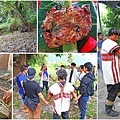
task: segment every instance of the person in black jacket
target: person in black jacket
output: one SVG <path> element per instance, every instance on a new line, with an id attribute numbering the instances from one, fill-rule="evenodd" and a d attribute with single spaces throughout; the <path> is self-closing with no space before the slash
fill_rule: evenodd
<path id="1" fill-rule="evenodd" d="M 86 106 L 89 99 L 89 96 L 92 96 L 94 93 L 94 82 L 93 82 L 95 78 L 94 77 L 93 73 L 92 72 L 93 65 L 89 62 L 88 62 L 84 64 L 84 72 L 86 73 L 82 79 L 80 83 L 79 89 L 80 93 L 78 96 L 78 105 L 81 113 L 80 114 L 80 119 L 84 119 L 86 115 Z"/>

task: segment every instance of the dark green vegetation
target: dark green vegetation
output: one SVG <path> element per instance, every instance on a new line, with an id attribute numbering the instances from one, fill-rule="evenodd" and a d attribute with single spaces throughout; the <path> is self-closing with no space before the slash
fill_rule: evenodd
<path id="1" fill-rule="evenodd" d="M 37 21 L 36 13 L 37 9 L 36 8 L 36 2 L 34 1 L 1 1 L 0 4 L 0 35 L 8 34 L 10 32 L 18 31 L 23 32 L 27 32 L 32 31 L 30 30 L 34 27 L 36 27 L 36 19 Z"/>
<path id="2" fill-rule="evenodd" d="M 102 0 L 102 3 L 105 3 L 103 4 L 105 9 L 106 9 L 105 13 L 103 12 L 102 14 L 102 8 L 100 8 L 100 17 L 101 21 L 102 31 L 104 36 L 107 36 L 108 32 L 109 29 L 114 27 L 115 28 L 119 30 L 120 28 L 120 8 L 117 8 L 115 4 L 119 1 L 110 1 L 112 2 L 108 1 L 104 2 L 106 1 L 103 2 Z M 99 28 L 100 29 L 98 25 L 98 30 L 99 31 L 100 31 Z"/>

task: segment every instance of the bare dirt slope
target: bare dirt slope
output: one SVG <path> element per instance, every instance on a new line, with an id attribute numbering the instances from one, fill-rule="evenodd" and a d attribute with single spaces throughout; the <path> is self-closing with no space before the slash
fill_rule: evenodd
<path id="1" fill-rule="evenodd" d="M 8 33 L 10 34 L 0 36 L 0 52 L 16 53 L 21 52 L 21 53 L 28 52 L 36 52 L 37 48 L 37 38 L 36 31 L 28 32 L 20 33 L 19 31 L 15 31 L 12 33 Z"/>

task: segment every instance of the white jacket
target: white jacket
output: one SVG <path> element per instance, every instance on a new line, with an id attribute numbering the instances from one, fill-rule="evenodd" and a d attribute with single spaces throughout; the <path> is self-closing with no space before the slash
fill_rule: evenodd
<path id="1" fill-rule="evenodd" d="M 72 85 L 74 85 L 75 82 L 77 78 L 77 70 L 78 69 L 74 68 L 71 80 Z M 71 71 L 71 68 L 67 78 L 67 82 L 69 82 L 70 75 Z"/>
<path id="2" fill-rule="evenodd" d="M 53 108 L 54 113 L 58 113 L 56 114 L 61 115 L 61 112 L 65 112 L 69 110 L 70 104 L 70 98 L 71 92 L 74 92 L 74 88 L 71 83 L 66 82 L 66 86 L 65 84 L 62 94 L 61 92 L 61 88 L 60 88 L 58 83 L 53 84 L 49 89 L 49 93 L 53 95 L 53 99 L 54 103 Z"/>
<path id="3" fill-rule="evenodd" d="M 43 70 L 40 78 L 40 86 L 43 87 L 43 83 L 44 79 L 43 78 L 43 72 L 44 74 Z M 48 81 L 47 79 L 48 83 L 48 87 L 49 85 L 49 72 L 47 70 L 48 74 Z"/>

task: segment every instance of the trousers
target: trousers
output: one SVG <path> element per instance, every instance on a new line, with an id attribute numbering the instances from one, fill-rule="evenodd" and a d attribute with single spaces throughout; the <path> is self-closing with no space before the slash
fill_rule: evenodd
<path id="1" fill-rule="evenodd" d="M 120 93 L 120 82 L 119 84 L 111 85 L 107 85 L 107 89 L 108 95 L 107 96 L 107 100 L 114 102 L 118 93 L 119 91 Z"/>
<path id="2" fill-rule="evenodd" d="M 43 86 L 42 90 L 44 90 L 44 86 L 46 89 L 46 93 L 47 93 L 49 88 L 48 85 L 48 81 L 43 81 Z"/>
<path id="3" fill-rule="evenodd" d="M 80 110 L 80 119 L 84 119 L 86 115 L 86 106 L 89 99 L 89 96 L 81 96 L 78 101 L 78 105 Z"/>
<path id="4" fill-rule="evenodd" d="M 28 107 L 27 106 L 28 111 L 29 119 L 40 119 L 41 109 L 40 111 L 41 105 L 39 102 L 35 110 L 32 110 Z"/>

